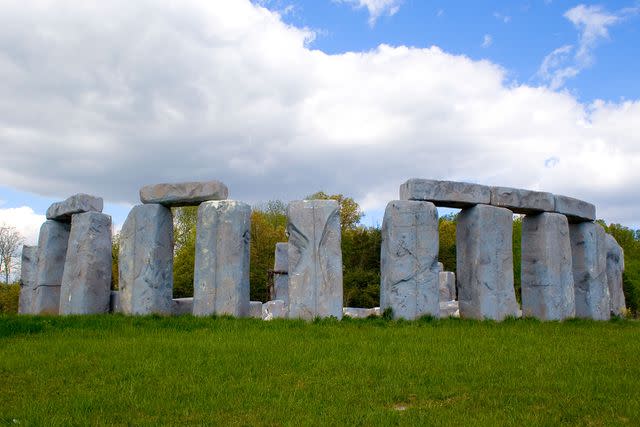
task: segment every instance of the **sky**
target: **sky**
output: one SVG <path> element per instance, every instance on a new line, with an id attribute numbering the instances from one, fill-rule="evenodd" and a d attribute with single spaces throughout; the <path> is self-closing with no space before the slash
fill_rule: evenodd
<path id="1" fill-rule="evenodd" d="M 0 222 L 14 226 L 34 245 L 48 205 L 79 192 L 101 196 L 117 230 L 138 198 L 138 189 L 146 184 L 217 179 L 228 184 L 230 197 L 253 205 L 275 199 L 295 201 L 319 190 L 351 196 L 365 209 L 364 225 L 379 225 L 387 202 L 397 198 L 399 185 L 410 178 L 444 179 L 540 190 L 581 198 L 597 205 L 598 218 L 639 229 L 640 223 L 640 1 L 580 2 L 551 0 L 505 1 L 358 0 L 182 0 L 94 1 L 0 0 Z"/>

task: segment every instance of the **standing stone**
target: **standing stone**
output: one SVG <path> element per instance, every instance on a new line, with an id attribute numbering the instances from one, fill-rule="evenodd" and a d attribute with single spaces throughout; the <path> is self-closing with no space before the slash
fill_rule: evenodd
<path id="1" fill-rule="evenodd" d="M 465 318 L 501 320 L 508 316 L 517 316 L 518 306 L 515 298 L 513 268 L 512 233 L 512 213 L 509 209 L 483 205 L 478 205 L 474 207 L 462 210 L 458 216 L 456 236 L 457 250 L 457 265 L 458 297 L 461 317 Z"/>
<path id="2" fill-rule="evenodd" d="M 74 214 L 88 212 L 102 212 L 103 208 L 103 198 L 93 196 L 81 193 L 72 196 L 61 202 L 53 203 L 48 209 L 46 213 L 46 219 L 55 220 L 65 222 L 70 222 Z"/>
<path id="3" fill-rule="evenodd" d="M 19 308 L 19 314 L 33 314 L 33 309 L 34 293 L 36 284 L 37 270 L 37 246 L 31 246 L 23 245 L 21 260 L 21 274 L 20 285 Z"/>
<path id="4" fill-rule="evenodd" d="M 588 318 L 596 320 L 608 320 L 610 316 L 610 300 L 607 279 L 607 261 L 606 234 L 602 226 L 596 223 L 587 222 L 576 224 L 570 224 L 570 230 L 575 296 L 576 317 Z"/>
<path id="5" fill-rule="evenodd" d="M 111 216 L 96 212 L 73 214 L 61 289 L 60 308 L 60 314 L 97 314 L 109 312 L 112 265 L 112 249 Z"/>
<path id="6" fill-rule="evenodd" d="M 575 316 L 575 303 L 571 248 L 568 222 L 566 216 L 555 213 L 542 213 L 535 215 L 528 215 L 524 217 L 522 225 L 521 254 L 521 277 L 522 305 L 523 317 L 533 317 L 543 320 L 561 320 Z"/>
<path id="7" fill-rule="evenodd" d="M 443 272 L 444 270 L 444 264 L 442 262 L 438 262 L 437 264 L 438 266 L 438 270 L 439 272 Z"/>
<path id="8" fill-rule="evenodd" d="M 288 286 L 289 282 L 288 273 L 288 243 L 284 242 L 276 243 L 275 251 L 274 274 L 274 294 L 271 299 L 284 301 L 285 307 L 288 306 Z"/>
<path id="9" fill-rule="evenodd" d="M 286 311 L 284 301 L 280 300 L 274 300 L 266 302 L 262 306 L 262 319 L 267 321 L 272 320 L 276 318 L 282 318 L 286 317 Z"/>
<path id="10" fill-rule="evenodd" d="M 216 314 L 225 314 L 240 317 L 249 315 L 250 286 L 249 281 L 250 239 L 250 227 L 251 207 L 245 203 L 229 200 L 204 202 L 199 206 L 196 233 L 196 246 L 194 280 L 194 301 L 193 314 L 200 316 Z"/>
<path id="11" fill-rule="evenodd" d="M 415 319 L 425 315 L 439 317 L 439 268 L 437 259 L 439 246 L 437 209 L 433 203 L 417 201 L 390 201 L 386 208 L 382 228 L 381 263 L 381 309 L 392 308 L 394 318 Z"/>
<path id="12" fill-rule="evenodd" d="M 262 319 L 262 311 L 263 303 L 260 301 L 250 301 L 249 312 L 249 317 Z"/>
<path id="13" fill-rule="evenodd" d="M 613 314 L 617 316 L 623 316 L 626 311 L 625 297 L 623 290 L 624 255 L 623 249 L 612 235 L 606 234 L 607 256 L 607 279 L 610 297 L 610 309 Z"/>
<path id="14" fill-rule="evenodd" d="M 172 315 L 176 316 L 187 315 L 191 315 L 193 310 L 193 297 L 187 297 L 185 298 L 181 298 L 173 299 L 173 304 Z"/>
<path id="15" fill-rule="evenodd" d="M 70 229 L 70 224 L 47 219 L 40 229 L 37 256 L 37 264 L 36 285 L 33 306 L 33 314 L 59 314 L 60 290 L 65 262 Z"/>
<path id="16" fill-rule="evenodd" d="M 340 218 L 338 203 L 333 200 L 305 200 L 291 202 L 287 208 L 289 243 L 288 247 L 289 273 L 289 317 L 308 319 L 333 316 L 342 319 L 343 285 Z"/>
<path id="17" fill-rule="evenodd" d="M 115 313 L 120 313 L 122 312 L 120 302 L 120 295 L 119 291 L 111 291 L 110 294 L 110 312 Z"/>
<path id="18" fill-rule="evenodd" d="M 455 273 L 446 271 L 439 271 L 439 302 L 448 301 L 456 300 Z"/>
<path id="19" fill-rule="evenodd" d="M 172 298 L 173 290 L 173 224 L 171 210 L 158 204 L 136 205 L 128 215 L 120 233 L 119 272 L 120 303 L 122 312 L 126 314 L 146 315 L 154 313 L 168 315 L 172 313 L 173 302 Z"/>

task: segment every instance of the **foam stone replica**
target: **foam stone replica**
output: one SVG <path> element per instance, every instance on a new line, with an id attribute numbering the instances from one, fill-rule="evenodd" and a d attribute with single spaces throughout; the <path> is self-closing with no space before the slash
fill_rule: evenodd
<path id="1" fill-rule="evenodd" d="M 123 313 L 144 315 L 153 313 L 171 315 L 173 306 L 173 224 L 171 210 L 158 204 L 136 205 L 129 214 L 122 228 L 120 235 L 119 270 L 120 305 Z"/>
<path id="2" fill-rule="evenodd" d="M 172 312 L 173 316 L 188 315 L 192 314 L 193 308 L 193 297 L 188 297 L 186 298 L 179 298 L 173 299 L 173 305 Z"/>
<path id="3" fill-rule="evenodd" d="M 566 216 L 555 213 L 542 213 L 535 215 L 527 215 L 523 220 L 522 228 L 521 275 L 522 305 L 523 317 L 533 317 L 543 320 L 561 320 L 575 316 L 575 306 L 574 285 L 571 250 L 571 244 L 569 236 L 569 226 Z"/>
<path id="4" fill-rule="evenodd" d="M 262 319 L 268 321 L 277 318 L 282 318 L 286 317 L 286 308 L 283 300 L 274 300 L 266 302 L 262 306 Z"/>
<path id="5" fill-rule="evenodd" d="M 569 222 L 574 223 L 595 221 L 596 215 L 596 210 L 594 205 L 584 201 L 566 196 L 556 195 L 555 198 L 555 212 L 568 216 Z"/>
<path id="6" fill-rule="evenodd" d="M 542 212 L 550 212 L 554 210 L 555 206 L 555 202 L 554 195 L 550 193 L 503 187 L 491 187 L 491 205 L 499 207 L 507 208 L 515 213 L 522 214 L 528 214 Z"/>
<path id="7" fill-rule="evenodd" d="M 391 307 L 395 318 L 414 319 L 426 315 L 439 317 L 439 268 L 437 258 L 439 245 L 438 232 L 438 219 L 436 207 L 432 203 L 417 201 L 391 201 L 386 207 L 382 228 L 381 261 L 381 311 Z"/>
<path id="8" fill-rule="evenodd" d="M 60 291 L 66 256 L 70 230 L 70 224 L 49 220 L 45 221 L 40 230 L 37 257 L 37 263 L 36 284 L 33 305 L 33 314 L 59 314 Z"/>
<path id="9" fill-rule="evenodd" d="M 469 207 L 478 204 L 489 204 L 491 199 L 491 193 L 490 188 L 482 185 L 461 182 L 420 179 L 411 179 L 400 186 L 400 200 L 407 200 L 429 201 L 438 206 L 457 208 Z"/>
<path id="10" fill-rule="evenodd" d="M 287 228 L 289 236 L 288 254 L 289 264 L 289 317 L 293 318 L 312 319 L 316 317 L 331 317 L 342 318 L 343 286 L 340 219 L 338 203 L 333 200 L 305 200 L 291 202 L 287 208 L 288 220 Z"/>
<path id="11" fill-rule="evenodd" d="M 140 191 L 140 199 L 143 204 L 158 203 L 168 207 L 186 206 L 197 205 L 206 201 L 223 200 L 228 198 L 228 189 L 225 184 L 219 181 L 203 182 L 168 183 L 144 186 Z"/>
<path id="12" fill-rule="evenodd" d="M 250 288 L 249 283 L 250 226 L 251 208 L 245 203 L 229 200 L 204 202 L 198 209 L 198 219 L 196 229 L 196 249 L 194 279 L 194 299 L 193 314 L 200 316 L 215 314 L 226 314 L 241 317 L 249 315 Z"/>
<path id="13" fill-rule="evenodd" d="M 48 209 L 46 213 L 46 218 L 50 220 L 55 220 L 63 222 L 70 222 L 73 215 L 78 213 L 93 212 L 102 212 L 103 208 L 103 198 L 93 196 L 81 193 L 72 196 L 63 201 L 52 204 Z"/>
<path id="14" fill-rule="evenodd" d="M 606 268 L 608 285 L 610 298 L 610 309 L 613 314 L 617 316 L 623 316 L 626 311 L 625 297 L 623 290 L 624 255 L 623 249 L 617 242 L 613 236 L 606 234 L 607 264 Z"/>
<path id="15" fill-rule="evenodd" d="M 24 245 L 22 249 L 21 262 L 21 276 L 20 285 L 19 308 L 19 314 L 32 314 L 33 310 L 34 293 L 36 285 L 37 269 L 37 246 L 28 246 Z"/>
<path id="16" fill-rule="evenodd" d="M 465 318 L 501 320 L 508 316 L 517 316 L 518 306 L 515 298 L 513 272 L 512 231 L 512 212 L 508 209 L 484 205 L 477 206 L 462 210 L 458 217 L 456 233 L 458 296 L 461 317 Z"/>
<path id="17" fill-rule="evenodd" d="M 96 212 L 88 212 L 73 215 L 64 270 L 62 280 L 60 300 L 60 314 L 97 314 L 109 312 L 112 262 L 111 216 Z"/>
<path id="18" fill-rule="evenodd" d="M 263 303 L 260 301 L 250 301 L 249 310 L 249 317 L 262 319 L 262 309 Z"/>
<path id="19" fill-rule="evenodd" d="M 288 306 L 288 286 L 289 282 L 288 273 L 288 243 L 278 242 L 280 243 L 276 243 L 275 250 L 274 273 L 274 300 L 283 300 L 286 306 Z"/>
<path id="20" fill-rule="evenodd" d="M 456 282 L 455 273 L 447 271 L 439 271 L 439 302 L 447 301 L 451 301 L 456 299 Z"/>
<path id="21" fill-rule="evenodd" d="M 588 318 L 596 320 L 608 320 L 610 316 L 610 302 L 606 271 L 607 257 L 605 231 L 599 224 L 587 222 L 576 224 L 570 224 L 570 230 L 575 296 L 576 317 Z"/>

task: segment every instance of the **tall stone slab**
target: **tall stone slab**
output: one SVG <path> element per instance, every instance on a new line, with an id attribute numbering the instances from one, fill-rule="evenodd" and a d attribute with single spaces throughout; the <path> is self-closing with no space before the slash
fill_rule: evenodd
<path id="1" fill-rule="evenodd" d="M 415 319 L 424 315 L 439 317 L 439 277 L 440 269 L 437 258 L 439 246 L 437 209 L 433 203 L 418 201 L 390 201 L 386 207 L 382 228 L 381 265 L 381 311 L 391 307 L 395 318 Z"/>
<path id="2" fill-rule="evenodd" d="M 70 231 L 70 224 L 51 220 L 47 220 L 41 227 L 39 236 L 37 256 L 37 263 L 36 284 L 33 305 L 33 314 L 59 314 L 60 292 Z"/>
<path id="3" fill-rule="evenodd" d="M 284 242 L 276 243 L 275 250 L 274 273 L 274 294 L 272 297 L 273 300 L 281 300 L 285 302 L 285 307 L 288 306 L 288 287 L 289 283 L 288 272 L 288 243 Z"/>
<path id="4" fill-rule="evenodd" d="M 610 298 L 610 310 L 614 315 L 621 316 L 625 314 L 626 310 L 625 296 L 623 290 L 624 255 L 624 251 L 613 236 L 606 234 L 607 258 L 607 264 L 606 268 L 608 285 Z"/>
<path id="5" fill-rule="evenodd" d="M 524 317 L 533 317 L 543 320 L 561 320 L 575 316 L 575 299 L 570 236 L 567 216 L 555 213 L 542 213 L 524 216 L 522 225 L 521 254 L 521 275 L 522 309 Z"/>
<path id="6" fill-rule="evenodd" d="M 607 262 L 606 233 L 601 225 L 589 221 L 570 225 L 570 232 L 575 295 L 576 317 L 588 318 L 596 320 L 608 320 L 610 316 L 610 301 L 606 270 Z"/>
<path id="7" fill-rule="evenodd" d="M 316 317 L 331 317 L 342 318 L 343 290 L 340 215 L 338 203 L 333 200 L 305 200 L 291 202 L 287 208 L 289 241 L 288 249 L 289 273 L 288 314 L 292 318 L 312 319 Z"/>
<path id="8" fill-rule="evenodd" d="M 440 302 L 456 300 L 456 282 L 455 273 L 447 271 L 439 271 L 439 300 Z"/>
<path id="9" fill-rule="evenodd" d="M 34 292 L 35 292 L 37 272 L 37 246 L 30 246 L 24 245 L 22 249 L 21 262 L 20 297 L 19 295 L 19 314 L 32 314 L 33 310 Z"/>
<path id="10" fill-rule="evenodd" d="M 124 314 L 146 315 L 154 313 L 168 315 L 172 313 L 173 302 L 172 298 L 173 290 L 173 224 L 171 210 L 158 204 L 136 205 L 130 212 L 120 232 L 119 269 L 120 307 Z"/>
<path id="11" fill-rule="evenodd" d="M 501 320 L 508 316 L 517 316 L 519 309 L 515 298 L 513 268 L 512 233 L 512 213 L 509 209 L 483 205 L 478 205 L 471 208 L 463 209 L 458 216 L 456 237 L 457 249 L 457 274 L 460 315 L 465 318 Z"/>
<path id="12" fill-rule="evenodd" d="M 111 216 L 97 212 L 73 214 L 66 258 L 61 286 L 60 313 L 64 315 L 75 314 L 93 314 L 108 313 L 110 304 L 110 292 L 112 268 L 112 249 Z"/>
<path id="13" fill-rule="evenodd" d="M 194 278 L 194 294 L 193 315 L 204 316 L 215 314 L 224 314 L 242 317 L 249 315 L 250 288 L 249 281 L 250 241 L 250 227 L 251 207 L 244 203 L 230 200 L 203 202 L 198 209 L 198 218 L 196 230 L 196 248 Z"/>

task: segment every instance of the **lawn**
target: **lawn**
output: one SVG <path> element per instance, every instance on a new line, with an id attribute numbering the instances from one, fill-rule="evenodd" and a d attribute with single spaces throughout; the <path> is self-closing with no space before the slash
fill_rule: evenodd
<path id="1" fill-rule="evenodd" d="M 24 317 L 0 315 L 0 425 L 147 425 L 170 424 L 264 425 L 640 425 L 640 322 L 619 320 L 608 322 L 575 321 L 542 323 L 531 320 L 509 320 L 502 323 L 465 321 L 453 319 L 398 322 L 381 319 L 306 322 L 286 320 L 267 322 L 252 319 L 128 317 L 113 315 L 81 317 Z"/>

